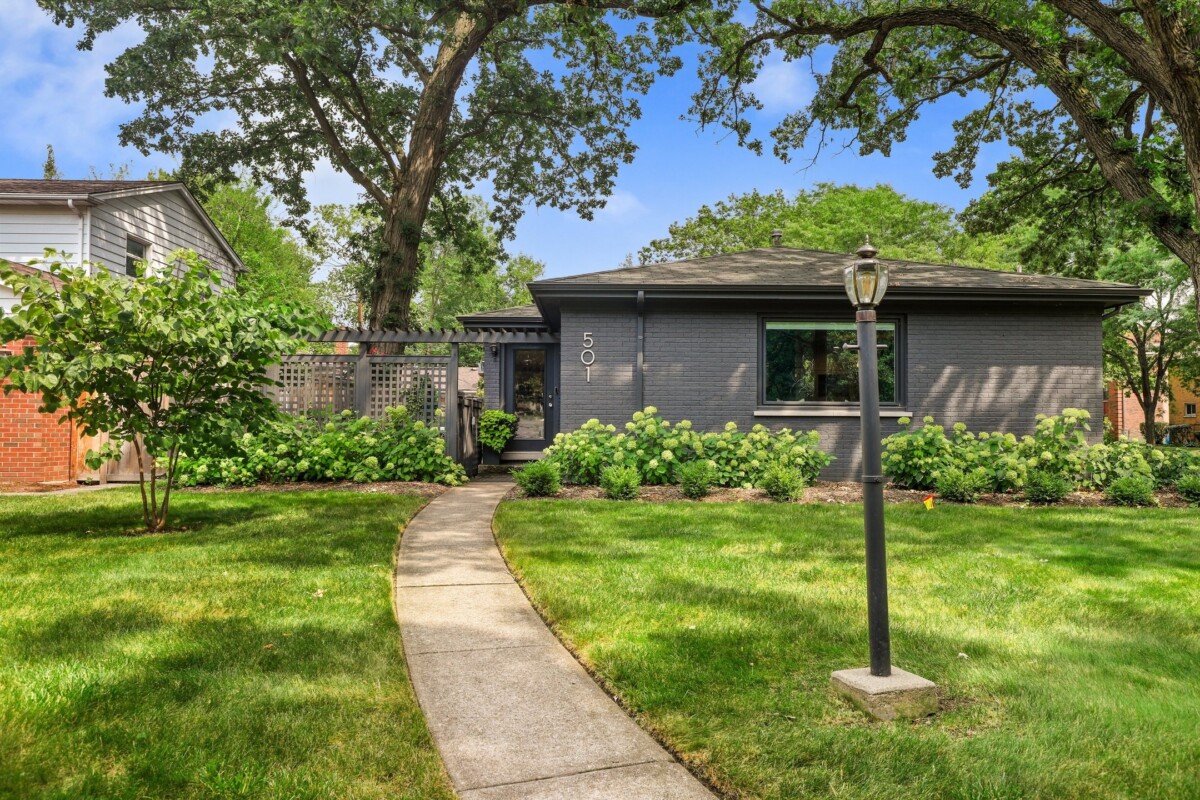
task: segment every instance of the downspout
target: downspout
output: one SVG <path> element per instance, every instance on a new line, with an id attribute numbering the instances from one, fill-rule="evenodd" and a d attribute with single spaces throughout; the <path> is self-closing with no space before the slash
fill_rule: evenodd
<path id="1" fill-rule="evenodd" d="M 89 260 L 87 251 L 88 245 L 87 229 L 89 224 L 89 220 L 90 212 L 86 209 L 81 209 L 76 206 L 73 198 L 67 198 L 66 202 L 69 209 L 73 211 L 79 219 L 79 231 L 77 243 L 77 249 L 78 267 L 86 269 L 90 275 L 90 266 L 86 266 Z"/>
<path id="2" fill-rule="evenodd" d="M 637 309 L 636 326 L 637 348 L 636 362 L 635 385 L 636 408 L 640 411 L 645 407 L 644 394 L 644 316 L 645 294 L 644 290 L 639 290 L 637 294 Z"/>

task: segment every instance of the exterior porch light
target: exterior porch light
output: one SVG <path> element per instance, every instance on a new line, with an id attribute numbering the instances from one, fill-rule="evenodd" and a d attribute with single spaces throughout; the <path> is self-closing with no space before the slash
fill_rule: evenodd
<path id="1" fill-rule="evenodd" d="M 856 309 L 857 345 L 846 348 L 858 350 L 861 433 L 861 455 L 867 583 L 867 606 L 870 658 L 870 668 L 842 670 L 832 673 L 833 688 L 879 719 L 923 716 L 937 711 L 936 687 L 931 681 L 892 667 L 889 630 L 884 511 L 884 478 L 882 472 L 882 438 L 880 412 L 876 307 L 883 299 L 888 287 L 888 267 L 876 258 L 877 251 L 867 240 L 856 252 L 858 259 L 844 269 L 844 285 L 849 300 Z"/>

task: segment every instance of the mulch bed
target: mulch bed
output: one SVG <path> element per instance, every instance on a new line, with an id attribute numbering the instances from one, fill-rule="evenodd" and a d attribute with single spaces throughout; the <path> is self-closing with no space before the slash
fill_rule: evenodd
<path id="1" fill-rule="evenodd" d="M 298 482 L 275 484 L 259 484 L 243 487 L 219 487 L 213 486 L 180 488 L 176 491 L 195 493 L 260 492 L 333 491 L 419 496 L 432 499 L 446 492 L 449 487 L 438 484 L 410 481 L 403 481 L 368 483 L 357 483 L 348 481 L 338 482 Z"/>
<path id="2" fill-rule="evenodd" d="M 820 481 L 806 489 L 800 503 L 820 503 L 843 504 L 862 502 L 862 486 L 853 482 L 828 482 Z M 748 489 L 715 488 L 709 495 L 697 502 L 774 502 L 760 489 Z M 640 489 L 639 500 L 643 502 L 687 501 L 678 486 L 645 486 Z M 1111 505 L 1101 492 L 1073 492 L 1056 506 L 1093 507 Z M 888 486 L 884 490 L 885 502 L 919 504 L 934 492 L 896 488 Z M 604 499 L 603 491 L 597 486 L 565 486 L 560 494 L 551 499 L 581 500 Z M 976 505 L 987 506 L 1032 506 L 1019 494 L 987 494 L 982 496 Z M 1158 506 L 1169 508 L 1186 508 L 1190 504 L 1172 492 L 1156 492 Z M 522 499 L 525 493 L 514 486 L 505 499 Z M 951 503 L 940 498 L 936 498 L 937 503 Z"/>

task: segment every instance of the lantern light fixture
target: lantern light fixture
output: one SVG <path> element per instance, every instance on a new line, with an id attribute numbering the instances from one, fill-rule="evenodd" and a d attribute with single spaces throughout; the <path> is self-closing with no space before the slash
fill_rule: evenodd
<path id="1" fill-rule="evenodd" d="M 844 269 L 844 280 L 845 290 L 851 302 L 856 308 L 869 309 L 879 305 L 885 295 L 888 285 L 888 266 L 875 258 L 878 251 L 871 245 L 868 238 L 856 252 L 859 258 Z"/>

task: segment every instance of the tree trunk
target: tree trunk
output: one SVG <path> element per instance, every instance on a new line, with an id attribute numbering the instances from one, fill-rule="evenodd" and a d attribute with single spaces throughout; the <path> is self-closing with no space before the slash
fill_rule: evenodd
<path id="1" fill-rule="evenodd" d="M 372 291 L 370 323 L 374 328 L 407 328 L 411 322 L 411 302 L 417 288 L 420 265 L 419 248 L 423 227 L 446 154 L 446 142 L 457 93 L 466 69 L 495 24 L 461 13 L 440 48 L 433 69 L 425 83 L 415 117 L 403 166 L 390 199 Z M 403 352 L 404 346 L 383 347 L 384 352 Z"/>

